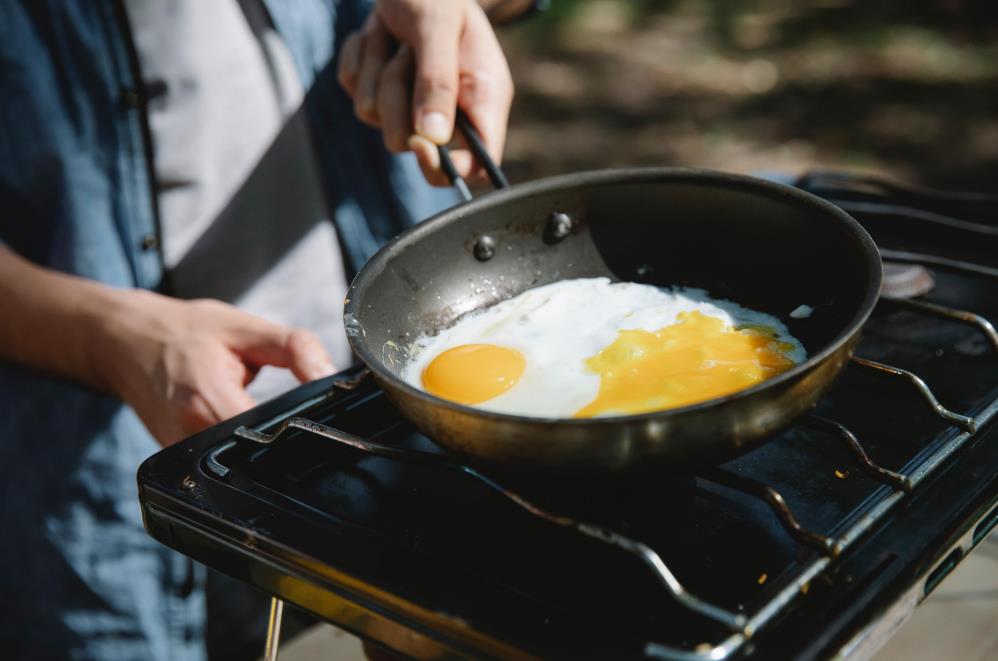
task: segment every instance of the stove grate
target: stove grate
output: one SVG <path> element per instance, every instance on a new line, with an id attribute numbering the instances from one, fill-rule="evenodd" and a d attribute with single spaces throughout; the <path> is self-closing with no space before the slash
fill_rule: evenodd
<path id="1" fill-rule="evenodd" d="M 280 416 L 254 428 L 240 427 L 234 431 L 237 438 L 270 446 L 292 431 L 303 431 L 367 453 L 439 469 L 460 472 L 479 481 L 533 515 L 609 545 L 640 559 L 674 600 L 691 611 L 724 626 L 730 635 L 716 644 L 702 644 L 687 650 L 649 641 L 645 649 L 646 656 L 665 659 L 727 659 L 742 648 L 762 628 L 779 616 L 807 586 L 837 558 L 880 520 L 998 412 L 998 399 L 993 400 L 974 418 L 945 409 L 922 378 L 911 371 L 855 356 L 851 364 L 860 369 L 911 383 L 921 395 L 921 400 L 937 417 L 962 430 L 904 474 L 874 463 L 855 434 L 841 423 L 811 413 L 795 424 L 830 432 L 843 441 L 866 473 L 891 489 L 847 530 L 836 536 L 820 534 L 803 526 L 779 490 L 757 479 L 716 468 L 702 472 L 699 477 L 766 502 L 781 524 L 798 543 L 817 550 L 821 555 L 803 567 L 784 588 L 750 615 L 727 609 L 690 593 L 651 546 L 612 529 L 548 510 L 482 472 L 450 456 L 380 444 L 300 416 L 330 398 L 335 389 L 353 390 L 370 375 L 366 370 L 349 379 L 338 381 L 330 392 L 307 401 Z M 976 326 L 987 335 L 994 349 L 998 350 L 994 328 L 983 317 L 969 312 L 918 301 L 890 301 L 916 313 L 944 317 Z M 219 458 L 239 442 L 232 439 L 213 450 L 207 460 L 208 468 L 223 478 L 229 471 Z M 279 613 L 280 601 L 274 597 L 273 609 Z"/>

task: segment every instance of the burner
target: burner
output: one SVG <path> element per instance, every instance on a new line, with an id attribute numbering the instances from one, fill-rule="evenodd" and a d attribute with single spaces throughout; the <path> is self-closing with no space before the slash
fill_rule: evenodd
<path id="1" fill-rule="evenodd" d="M 881 291 L 883 297 L 893 299 L 907 299 L 916 298 L 929 293 L 935 287 L 935 282 L 930 272 L 923 266 L 916 264 L 907 264 L 885 261 L 883 265 L 883 277 Z"/>

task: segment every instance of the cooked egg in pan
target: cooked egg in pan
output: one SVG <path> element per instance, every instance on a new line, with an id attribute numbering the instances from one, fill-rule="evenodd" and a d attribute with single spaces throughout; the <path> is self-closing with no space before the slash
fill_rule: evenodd
<path id="1" fill-rule="evenodd" d="M 805 349 L 777 318 L 722 300 L 712 299 L 701 289 L 663 289 L 635 283 L 611 283 L 607 277 L 561 281 L 527 291 L 513 298 L 467 316 L 437 335 L 418 338 L 402 376 L 408 383 L 447 400 L 499 412 L 547 418 L 588 417 L 636 414 L 684 406 L 730 394 L 771 378 L 805 360 Z"/>

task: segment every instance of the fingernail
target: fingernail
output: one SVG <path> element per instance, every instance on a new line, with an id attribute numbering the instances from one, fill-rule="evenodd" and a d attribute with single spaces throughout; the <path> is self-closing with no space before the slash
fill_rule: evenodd
<path id="1" fill-rule="evenodd" d="M 445 116 L 439 112 L 430 112 L 423 116 L 419 130 L 421 134 L 432 141 L 437 144 L 445 144 L 451 139 L 451 127 Z"/>

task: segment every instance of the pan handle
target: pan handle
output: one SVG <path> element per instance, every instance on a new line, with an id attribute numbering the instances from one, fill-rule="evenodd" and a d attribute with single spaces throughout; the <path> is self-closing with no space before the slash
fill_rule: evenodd
<path id="1" fill-rule="evenodd" d="M 493 186 L 497 189 L 505 188 L 510 185 L 503 172 L 492 159 L 485 148 L 482 138 L 465 113 L 458 107 L 456 114 L 456 127 L 463 135 L 471 151 L 479 162 L 484 168 Z M 450 156 L 449 148 L 445 145 L 439 145 L 438 150 L 442 169 L 450 182 L 459 192 L 465 202 L 469 201 L 473 198 L 466 182 L 459 174 Z"/>

